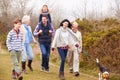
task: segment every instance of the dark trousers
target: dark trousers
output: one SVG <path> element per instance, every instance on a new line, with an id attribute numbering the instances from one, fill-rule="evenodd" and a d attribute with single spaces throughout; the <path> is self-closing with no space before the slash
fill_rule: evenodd
<path id="1" fill-rule="evenodd" d="M 40 47 L 42 54 L 42 62 L 41 66 L 45 68 L 45 69 L 49 69 L 49 62 L 50 50 L 51 44 L 47 44 L 43 43 L 45 44 L 41 43 L 40 46 Z"/>
<path id="2" fill-rule="evenodd" d="M 58 48 L 58 52 L 61 58 L 60 70 L 58 71 L 64 72 L 64 67 L 67 54 L 68 50 L 69 49 L 62 49 L 58 47 L 57 50 Z"/>

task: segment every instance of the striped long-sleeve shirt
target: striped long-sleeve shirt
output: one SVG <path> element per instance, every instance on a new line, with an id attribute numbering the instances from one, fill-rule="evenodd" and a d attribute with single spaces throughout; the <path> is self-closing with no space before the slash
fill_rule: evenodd
<path id="1" fill-rule="evenodd" d="M 23 39 L 23 33 L 22 35 L 21 31 L 17 34 L 13 28 L 8 34 L 7 37 L 6 44 L 9 52 L 11 50 L 22 51 L 24 46 Z"/>

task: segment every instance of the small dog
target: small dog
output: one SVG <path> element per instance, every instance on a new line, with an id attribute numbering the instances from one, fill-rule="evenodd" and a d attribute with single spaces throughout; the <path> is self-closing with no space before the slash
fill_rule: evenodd
<path id="1" fill-rule="evenodd" d="M 99 72 L 100 70 L 99 75 L 99 80 L 109 80 L 109 73 L 107 69 L 101 65 L 100 64 L 98 59 L 96 59 L 96 63 L 99 68 Z"/>

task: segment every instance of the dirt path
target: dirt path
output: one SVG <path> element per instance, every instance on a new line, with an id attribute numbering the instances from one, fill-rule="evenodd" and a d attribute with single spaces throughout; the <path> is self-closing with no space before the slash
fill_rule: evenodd
<path id="1" fill-rule="evenodd" d="M 40 50 L 37 50 L 40 48 L 37 46 L 33 48 L 34 56 L 35 56 L 34 58 L 33 65 L 32 65 L 34 70 L 33 72 L 29 71 L 28 67 L 27 70 L 28 74 L 23 74 L 24 79 L 22 80 L 59 80 L 58 76 L 59 66 L 54 64 L 55 63 L 50 62 L 50 71 L 51 72 L 47 73 L 40 71 L 40 64 L 41 62 L 39 52 L 40 54 Z M 0 80 L 11 80 L 11 73 L 12 65 L 11 60 L 9 54 L 10 53 L 5 52 L 4 54 L 0 54 Z M 80 76 L 78 77 L 74 77 L 74 75 L 69 73 L 68 70 L 68 68 L 65 68 L 65 76 L 66 80 L 98 80 L 94 77 L 86 74 L 80 73 Z"/>

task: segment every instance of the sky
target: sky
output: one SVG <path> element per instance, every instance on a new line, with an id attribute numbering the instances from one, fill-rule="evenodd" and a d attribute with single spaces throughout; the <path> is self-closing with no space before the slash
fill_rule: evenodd
<path id="1" fill-rule="evenodd" d="M 116 0 L 49 0 L 49 2 L 46 2 L 47 0 L 42 1 L 44 0 L 36 0 L 35 2 L 36 6 L 34 7 L 36 7 L 36 11 L 40 12 L 39 11 L 41 8 L 43 4 L 48 4 L 49 9 L 51 9 L 59 6 L 63 12 L 64 16 L 65 16 L 71 19 L 74 19 L 73 12 L 77 13 L 78 11 L 78 14 L 81 13 L 81 16 L 79 17 L 83 18 L 84 14 L 84 10 L 83 10 L 85 6 L 85 2 L 86 4 L 86 9 L 88 14 L 93 12 L 94 11 L 98 13 L 100 13 L 100 15 L 107 16 L 108 14 L 109 9 L 110 11 L 111 6 L 114 6 L 114 1 Z"/>

